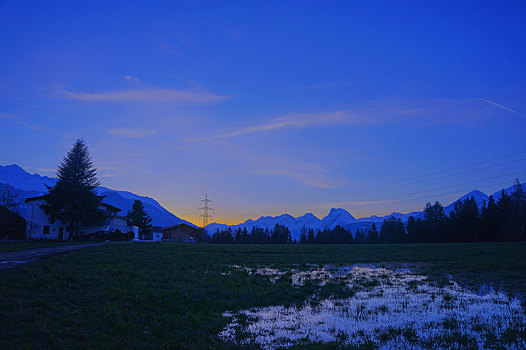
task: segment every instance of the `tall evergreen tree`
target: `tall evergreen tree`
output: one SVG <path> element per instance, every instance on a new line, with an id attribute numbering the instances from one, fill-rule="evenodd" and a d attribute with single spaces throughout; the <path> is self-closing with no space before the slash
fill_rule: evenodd
<path id="1" fill-rule="evenodd" d="M 307 243 L 311 244 L 315 243 L 315 234 L 314 229 L 310 228 L 308 231 L 307 239 Z"/>
<path id="2" fill-rule="evenodd" d="M 454 205 L 454 207 L 449 216 L 449 227 L 448 231 L 449 235 L 447 241 L 452 242 L 470 242 L 479 241 L 479 235 L 478 231 L 479 219 L 478 206 L 473 196 L 463 201 L 457 201 Z"/>
<path id="3" fill-rule="evenodd" d="M 238 228 L 236 231 L 234 239 L 234 243 L 239 244 L 242 242 L 241 235 L 241 228 Z"/>
<path id="4" fill-rule="evenodd" d="M 145 211 L 143 203 L 139 200 L 135 200 L 131 209 L 126 216 L 126 218 L 130 225 L 139 227 L 139 234 L 149 235 L 151 232 L 152 226 L 151 224 L 152 220 L 150 216 Z"/>
<path id="5" fill-rule="evenodd" d="M 480 236 L 480 240 L 484 242 L 497 241 L 502 241 L 500 226 L 500 220 L 499 211 L 496 203 L 492 195 L 487 202 L 483 204 L 481 209 L 480 226 L 479 232 Z"/>
<path id="6" fill-rule="evenodd" d="M 379 243 L 379 235 L 377 227 L 375 223 L 373 222 L 372 226 L 368 229 L 366 239 L 366 243 L 371 244 L 375 244 Z"/>
<path id="7" fill-rule="evenodd" d="M 357 243 L 361 244 L 366 242 L 366 238 L 365 234 L 362 230 L 358 229 L 357 230 L 355 236 L 355 243 Z M 349 243 L 351 242 L 347 242 L 345 243 Z"/>
<path id="8" fill-rule="evenodd" d="M 499 214 L 499 219 L 500 235 L 504 241 L 511 241 L 515 239 L 516 234 L 514 226 L 513 213 L 514 209 L 513 200 L 509 194 L 502 190 L 500 197 L 497 203 L 497 206 Z"/>
<path id="9" fill-rule="evenodd" d="M 105 220 L 104 211 L 100 209 L 104 196 L 98 196 L 95 190 L 99 183 L 96 176 L 97 173 L 88 150 L 87 146 L 83 140 L 79 139 L 75 143 L 73 147 L 67 154 L 63 160 L 57 171 L 57 176 L 58 180 L 54 187 L 48 187 L 49 192 L 45 197 L 45 203 L 41 207 L 53 223 L 56 219 L 68 224 L 68 230 L 71 240 L 76 236 L 76 228 L 80 224 L 89 225 L 102 223 Z"/>
<path id="10" fill-rule="evenodd" d="M 516 179 L 515 189 L 511 196 L 513 204 L 513 208 L 512 219 L 515 232 L 514 240 L 524 240 L 526 237 L 526 194 L 519 180 Z"/>
<path id="11" fill-rule="evenodd" d="M 446 241 L 447 235 L 446 231 L 447 229 L 447 218 L 443 207 L 440 202 L 436 201 L 432 206 L 431 203 L 426 203 L 424 210 L 424 231 L 422 235 L 423 237 L 423 242 L 442 242 Z"/>
<path id="12" fill-rule="evenodd" d="M 403 224 L 400 219 L 393 217 L 384 220 L 380 232 L 380 241 L 383 243 L 401 243 L 405 242 L 406 236 L 405 228 Z"/>

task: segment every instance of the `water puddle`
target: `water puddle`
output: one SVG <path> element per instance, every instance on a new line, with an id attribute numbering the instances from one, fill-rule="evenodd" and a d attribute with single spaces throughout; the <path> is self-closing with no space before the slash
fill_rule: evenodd
<path id="1" fill-rule="evenodd" d="M 430 349 L 457 347 L 464 348 L 480 348 L 503 347 L 513 349 L 526 348 L 525 314 L 519 299 L 510 297 L 489 287 L 484 287 L 475 292 L 464 289 L 452 280 L 438 286 L 426 277 L 403 269 L 396 271 L 383 268 L 356 266 L 311 266 L 307 271 L 294 268 L 288 271 L 265 268 L 252 269 L 239 267 L 248 273 L 267 276 L 273 281 L 290 275 L 293 285 L 300 286 L 310 280 L 322 286 L 328 283 L 344 281 L 349 290 L 349 297 L 336 299 L 308 300 L 300 307 L 270 306 L 223 313 L 231 321 L 219 334 L 223 340 L 241 344 L 257 344 L 266 349 L 271 349 L 313 342 L 335 342 L 347 345 L 367 345 L 383 349 L 403 348 Z"/>

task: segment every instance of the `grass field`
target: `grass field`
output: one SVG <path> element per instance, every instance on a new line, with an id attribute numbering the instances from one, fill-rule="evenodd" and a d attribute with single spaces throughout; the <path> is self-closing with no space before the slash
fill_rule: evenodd
<path id="1" fill-rule="evenodd" d="M 81 244 L 86 242 L 76 242 L 70 243 L 72 242 L 56 241 L 29 241 L 9 242 L 4 242 L 0 241 L 0 253 L 21 250 L 33 249 L 67 245 L 74 244 Z"/>
<path id="2" fill-rule="evenodd" d="M 514 296 L 526 296 L 526 243 L 466 244 L 340 245 L 206 245 L 167 243 L 163 242 L 99 246 L 48 258 L 41 261 L 0 272 L 0 349 L 102 348 L 106 349 L 195 348 L 227 348 L 236 347 L 255 348 L 257 344 L 228 342 L 218 336 L 230 321 L 223 313 L 256 307 L 300 305 L 307 301 L 344 297 L 350 291 L 340 283 L 291 285 L 289 274 L 277 279 L 250 273 L 238 266 L 251 268 L 268 267 L 284 272 L 291 268 L 306 269 L 312 264 L 371 264 L 392 267 L 407 267 L 424 275 L 439 284 L 450 276 L 462 286 L 476 290 L 482 285 L 490 284 Z M 327 343 L 302 343 L 301 348 L 345 347 L 345 342 Z M 454 337 L 443 340 L 448 347 L 471 347 L 472 343 Z M 519 327 L 507 338 L 526 340 L 525 327 Z M 493 341 L 496 347 L 506 345 L 502 337 Z M 362 347 L 375 348 L 378 344 L 368 343 Z"/>

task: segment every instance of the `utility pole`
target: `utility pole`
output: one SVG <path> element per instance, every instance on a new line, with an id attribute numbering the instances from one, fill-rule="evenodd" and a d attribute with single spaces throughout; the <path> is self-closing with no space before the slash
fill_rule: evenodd
<path id="1" fill-rule="evenodd" d="M 214 210 L 211 206 L 212 205 L 212 201 L 208 199 L 207 195 L 206 193 L 205 199 L 201 200 L 201 205 L 203 206 L 197 209 L 204 211 L 203 212 L 200 216 L 203 220 L 202 224 L 202 228 L 206 227 L 209 223 L 209 219 L 213 217 L 209 213 Z"/>

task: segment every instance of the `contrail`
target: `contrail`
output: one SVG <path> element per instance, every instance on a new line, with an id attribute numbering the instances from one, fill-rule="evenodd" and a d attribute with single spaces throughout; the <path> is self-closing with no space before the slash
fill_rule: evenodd
<path id="1" fill-rule="evenodd" d="M 490 104 L 498 107 L 505 110 L 520 116 L 522 117 L 526 117 L 526 115 L 523 114 L 507 107 L 494 102 L 483 98 L 476 98 L 479 100 Z"/>

